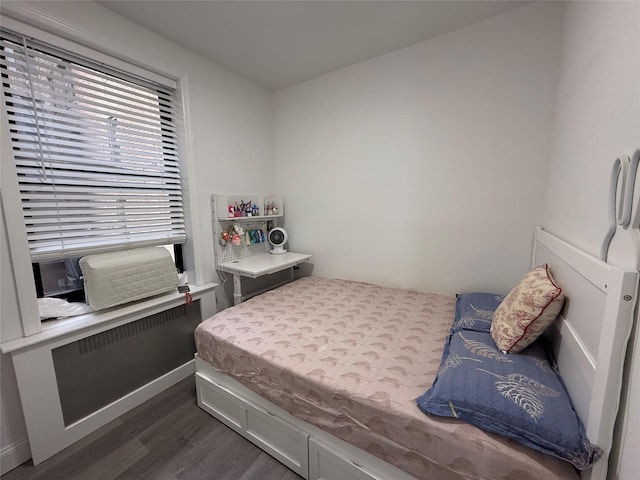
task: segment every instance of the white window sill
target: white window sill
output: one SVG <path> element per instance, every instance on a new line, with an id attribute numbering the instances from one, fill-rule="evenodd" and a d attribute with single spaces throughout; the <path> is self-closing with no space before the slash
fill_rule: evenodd
<path id="1" fill-rule="evenodd" d="M 0 350 L 5 354 L 39 346 L 50 343 L 57 343 L 64 344 L 71 337 L 78 337 L 83 338 L 145 317 L 186 303 L 185 293 L 174 292 L 96 312 L 58 320 L 50 320 L 42 323 L 42 331 L 33 335 L 12 340 L 0 344 Z M 190 285 L 191 296 L 194 302 L 214 290 L 217 285 L 213 282 L 198 286 Z"/>

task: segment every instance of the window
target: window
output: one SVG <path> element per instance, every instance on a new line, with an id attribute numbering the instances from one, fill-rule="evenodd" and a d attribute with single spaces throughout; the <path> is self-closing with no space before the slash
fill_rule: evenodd
<path id="1" fill-rule="evenodd" d="M 36 281 L 43 291 L 78 289 L 77 279 L 67 274 L 74 271 L 75 259 L 87 254 L 143 246 L 180 244 L 186 240 L 175 116 L 175 89 L 91 60 L 3 29 L 0 33 L 0 71 L 23 214 Z M 50 285 L 47 271 L 57 278 L 55 285 Z M 67 279 L 63 287 L 60 278 Z M 67 273 L 60 277 L 61 269 Z"/>
<path id="2" fill-rule="evenodd" d="M 54 260 L 32 263 L 37 297 L 55 297 L 64 298 L 72 302 L 85 302 L 84 285 L 82 276 L 82 272 L 79 266 L 79 261 L 81 257 L 73 257 L 60 260 Z M 181 244 L 176 244 L 172 245 L 164 245 L 170 254 L 176 266 L 177 271 L 182 272 L 184 269 Z"/>

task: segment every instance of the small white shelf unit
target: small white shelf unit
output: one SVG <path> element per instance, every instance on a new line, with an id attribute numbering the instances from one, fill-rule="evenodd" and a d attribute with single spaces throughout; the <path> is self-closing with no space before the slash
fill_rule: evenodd
<path id="1" fill-rule="evenodd" d="M 267 240 L 268 227 L 282 226 L 284 207 L 281 196 L 270 195 L 266 196 L 256 195 L 235 195 L 213 194 L 211 199 L 212 205 L 213 227 L 216 269 L 230 272 L 223 266 L 231 262 L 269 252 L 271 246 Z M 241 237 L 239 245 L 233 245 L 230 238 L 227 242 L 220 241 L 224 232 L 229 233 L 235 224 L 240 225 L 245 232 L 254 231 L 262 231 L 263 242 L 257 243 L 247 243 L 247 237 L 246 233 Z M 259 216 L 251 216 L 229 217 L 229 206 L 233 207 L 237 204 L 250 202 L 258 207 Z M 279 210 L 277 215 L 264 215 L 264 205 L 268 202 L 274 202 Z"/>
<path id="2" fill-rule="evenodd" d="M 258 207 L 258 217 L 268 217 L 279 218 L 284 215 L 284 208 L 282 196 L 272 195 L 242 195 L 212 194 L 212 203 L 214 203 L 214 209 L 215 217 L 221 220 L 234 219 L 250 219 L 255 217 L 242 215 L 237 217 L 230 216 L 229 207 L 235 207 L 244 204 L 250 203 Z M 267 209 L 270 204 L 277 209 L 277 213 L 272 213 Z"/>
<path id="3" fill-rule="evenodd" d="M 233 274 L 234 280 L 234 304 L 240 304 L 244 298 L 241 289 L 241 277 L 255 278 L 287 269 L 308 260 L 312 255 L 290 252 L 283 254 L 269 254 L 271 247 L 267 239 L 268 231 L 272 228 L 283 226 L 284 204 L 281 196 L 273 195 L 242 195 L 212 194 L 211 199 L 215 261 L 217 270 Z M 249 203 L 258 206 L 257 215 L 245 216 L 235 216 L 234 207 Z M 232 241 L 234 225 L 241 227 L 244 232 L 240 237 L 240 242 L 235 245 Z M 275 206 L 276 215 L 266 208 Z M 226 231 L 229 239 L 223 240 L 223 235 Z M 293 270 L 290 277 L 293 279 Z M 257 234 L 252 232 L 262 232 Z"/>

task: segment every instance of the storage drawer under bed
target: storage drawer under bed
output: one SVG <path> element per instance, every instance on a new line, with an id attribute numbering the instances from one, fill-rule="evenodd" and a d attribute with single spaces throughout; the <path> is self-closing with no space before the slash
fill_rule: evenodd
<path id="1" fill-rule="evenodd" d="M 292 424 L 256 405 L 199 373 L 196 373 L 196 383 L 198 403 L 199 407 L 203 409 L 265 451 L 299 475 L 306 479 L 308 478 L 308 434 Z"/>
<path id="2" fill-rule="evenodd" d="M 325 444 L 312 437 L 309 440 L 309 480 L 386 480 L 385 477 L 378 476 L 374 473 L 369 471 L 346 456 L 331 448 Z"/>
<path id="3" fill-rule="evenodd" d="M 219 381 L 216 373 L 210 370 L 206 363 L 196 356 L 197 371 L 195 375 L 198 403 L 199 407 L 206 411 L 268 453 L 302 477 L 309 480 L 416 480 L 415 478 L 378 458 L 293 417 L 289 420 L 289 414 L 275 406 L 269 407 L 256 404 L 251 398 L 255 397 L 264 402 L 259 396 L 239 385 L 226 384 L 230 380 L 223 375 Z M 274 413 L 268 410 L 273 407 Z"/>

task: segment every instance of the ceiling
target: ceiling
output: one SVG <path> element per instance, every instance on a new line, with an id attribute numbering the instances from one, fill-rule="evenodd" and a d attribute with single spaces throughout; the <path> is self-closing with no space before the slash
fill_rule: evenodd
<path id="1" fill-rule="evenodd" d="M 524 3 L 523 1 L 455 0 L 427 1 L 377 0 L 355 1 L 308 0 L 288 1 L 263 0 L 259 1 L 206 1 L 106 0 L 97 3 L 253 82 L 272 90 L 280 89 L 391 51 L 411 45 L 501 13 Z"/>

